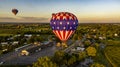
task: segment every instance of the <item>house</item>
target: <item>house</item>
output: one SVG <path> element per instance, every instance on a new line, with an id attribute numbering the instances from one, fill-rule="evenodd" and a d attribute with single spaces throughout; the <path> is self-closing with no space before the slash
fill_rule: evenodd
<path id="1" fill-rule="evenodd" d="M 4 45 L 8 44 L 8 42 L 1 42 L 2 45 Z"/>
<path id="2" fill-rule="evenodd" d="M 99 39 L 102 40 L 107 38 L 105 37 L 100 36 Z"/>
<path id="3" fill-rule="evenodd" d="M 82 47 L 77 47 L 76 50 L 79 51 L 84 51 L 86 49 Z"/>
<path id="4" fill-rule="evenodd" d="M 87 58 L 82 62 L 79 64 L 84 67 L 88 67 L 90 66 L 88 65 L 93 63 L 93 60 L 91 58 Z"/>
<path id="5" fill-rule="evenodd" d="M 72 48 L 71 50 L 72 54 L 74 52 L 79 53 L 77 52 L 83 51 L 86 49 L 82 47 L 75 47 L 77 48 Z"/>
<path id="6" fill-rule="evenodd" d="M 13 36 L 15 37 L 18 37 L 22 35 L 19 34 L 17 35 Z"/>
<path id="7" fill-rule="evenodd" d="M 19 42 L 20 41 L 15 41 L 11 44 L 13 45 L 17 45 Z"/>
<path id="8" fill-rule="evenodd" d="M 103 40 L 103 37 L 100 36 L 99 39 L 102 40 Z"/>
<path id="9" fill-rule="evenodd" d="M 11 37 L 6 40 L 13 40 L 15 38 Z"/>
<path id="10" fill-rule="evenodd" d="M 2 51 L 4 52 L 8 50 L 9 49 L 3 49 Z"/>
<path id="11" fill-rule="evenodd" d="M 31 34 L 25 34 L 24 36 L 28 38 L 29 38 L 33 35 Z"/>
<path id="12" fill-rule="evenodd" d="M 1 44 L 2 46 L 9 45 L 8 42 L 1 42 Z"/>

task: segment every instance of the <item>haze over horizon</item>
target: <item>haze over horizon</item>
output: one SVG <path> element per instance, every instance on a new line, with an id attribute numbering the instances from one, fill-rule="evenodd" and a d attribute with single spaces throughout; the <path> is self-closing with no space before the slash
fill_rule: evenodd
<path id="1" fill-rule="evenodd" d="M 97 22 L 101 23 L 100 22 L 110 23 L 108 22 L 112 23 L 110 22 L 116 23 L 116 22 L 120 23 L 120 0 L 1 0 L 0 3 L 0 22 L 49 22 L 51 18 L 52 13 L 64 12 L 68 12 L 72 13 L 76 15 L 79 21 L 79 23 Z M 19 10 L 18 14 L 16 16 L 10 11 L 14 8 L 15 8 Z"/>

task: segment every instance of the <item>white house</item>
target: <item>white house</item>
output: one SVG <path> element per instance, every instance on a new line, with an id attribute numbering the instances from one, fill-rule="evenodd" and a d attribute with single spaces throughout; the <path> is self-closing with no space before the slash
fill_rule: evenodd
<path id="1" fill-rule="evenodd" d="M 1 44 L 2 46 L 9 45 L 8 42 L 1 42 Z"/>
<path id="2" fill-rule="evenodd" d="M 84 51 L 86 49 L 82 47 L 77 47 L 76 49 L 74 48 L 71 49 L 72 52 Z"/>
<path id="3" fill-rule="evenodd" d="M 76 50 L 83 51 L 86 49 L 82 47 L 77 47 Z"/>
<path id="4" fill-rule="evenodd" d="M 2 51 L 4 52 L 8 50 L 9 49 L 3 49 Z"/>
<path id="5" fill-rule="evenodd" d="M 102 40 L 107 38 L 105 37 L 100 36 L 99 39 Z"/>
<path id="6" fill-rule="evenodd" d="M 15 41 L 11 44 L 14 45 L 15 45 L 19 43 L 18 41 Z"/>
<path id="7" fill-rule="evenodd" d="M 33 34 L 26 34 L 23 36 L 30 38 L 32 35 Z"/>
<path id="8" fill-rule="evenodd" d="M 13 36 L 15 37 L 18 37 L 22 35 L 19 34 L 17 35 Z"/>

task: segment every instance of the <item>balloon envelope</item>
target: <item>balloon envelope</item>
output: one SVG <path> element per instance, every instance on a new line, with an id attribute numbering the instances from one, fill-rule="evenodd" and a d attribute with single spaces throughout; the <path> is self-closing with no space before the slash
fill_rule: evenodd
<path id="1" fill-rule="evenodd" d="M 18 12 L 18 10 L 16 9 L 12 9 L 12 12 L 15 16 Z"/>
<path id="2" fill-rule="evenodd" d="M 60 40 L 64 42 L 68 40 L 70 36 L 74 33 L 78 25 L 78 21 L 77 17 L 73 14 L 68 12 L 58 12 L 60 13 L 52 14 L 52 17 L 50 21 L 50 26 L 51 26 L 54 33 Z"/>

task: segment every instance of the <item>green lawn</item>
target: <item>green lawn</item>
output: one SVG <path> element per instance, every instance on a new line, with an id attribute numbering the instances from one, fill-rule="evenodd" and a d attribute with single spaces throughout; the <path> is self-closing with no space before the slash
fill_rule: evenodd
<path id="1" fill-rule="evenodd" d="M 94 62 L 97 62 L 102 64 L 106 66 L 107 67 L 112 67 L 112 66 L 106 57 L 104 53 L 104 50 L 102 50 L 98 49 L 97 52 L 96 57 L 94 57 Z"/>
<path id="2" fill-rule="evenodd" d="M 108 46 L 105 50 L 105 52 L 107 56 L 110 60 L 110 61 L 114 66 L 115 67 L 119 67 L 120 65 L 120 47 L 116 46 Z"/>
<path id="3" fill-rule="evenodd" d="M 107 42 L 108 46 L 106 47 L 105 52 L 107 58 L 113 66 L 114 67 L 119 67 L 120 65 L 120 40 L 111 40 Z"/>
<path id="4" fill-rule="evenodd" d="M 0 34 L 0 36 L 10 36 L 14 34 L 12 34 Z"/>

